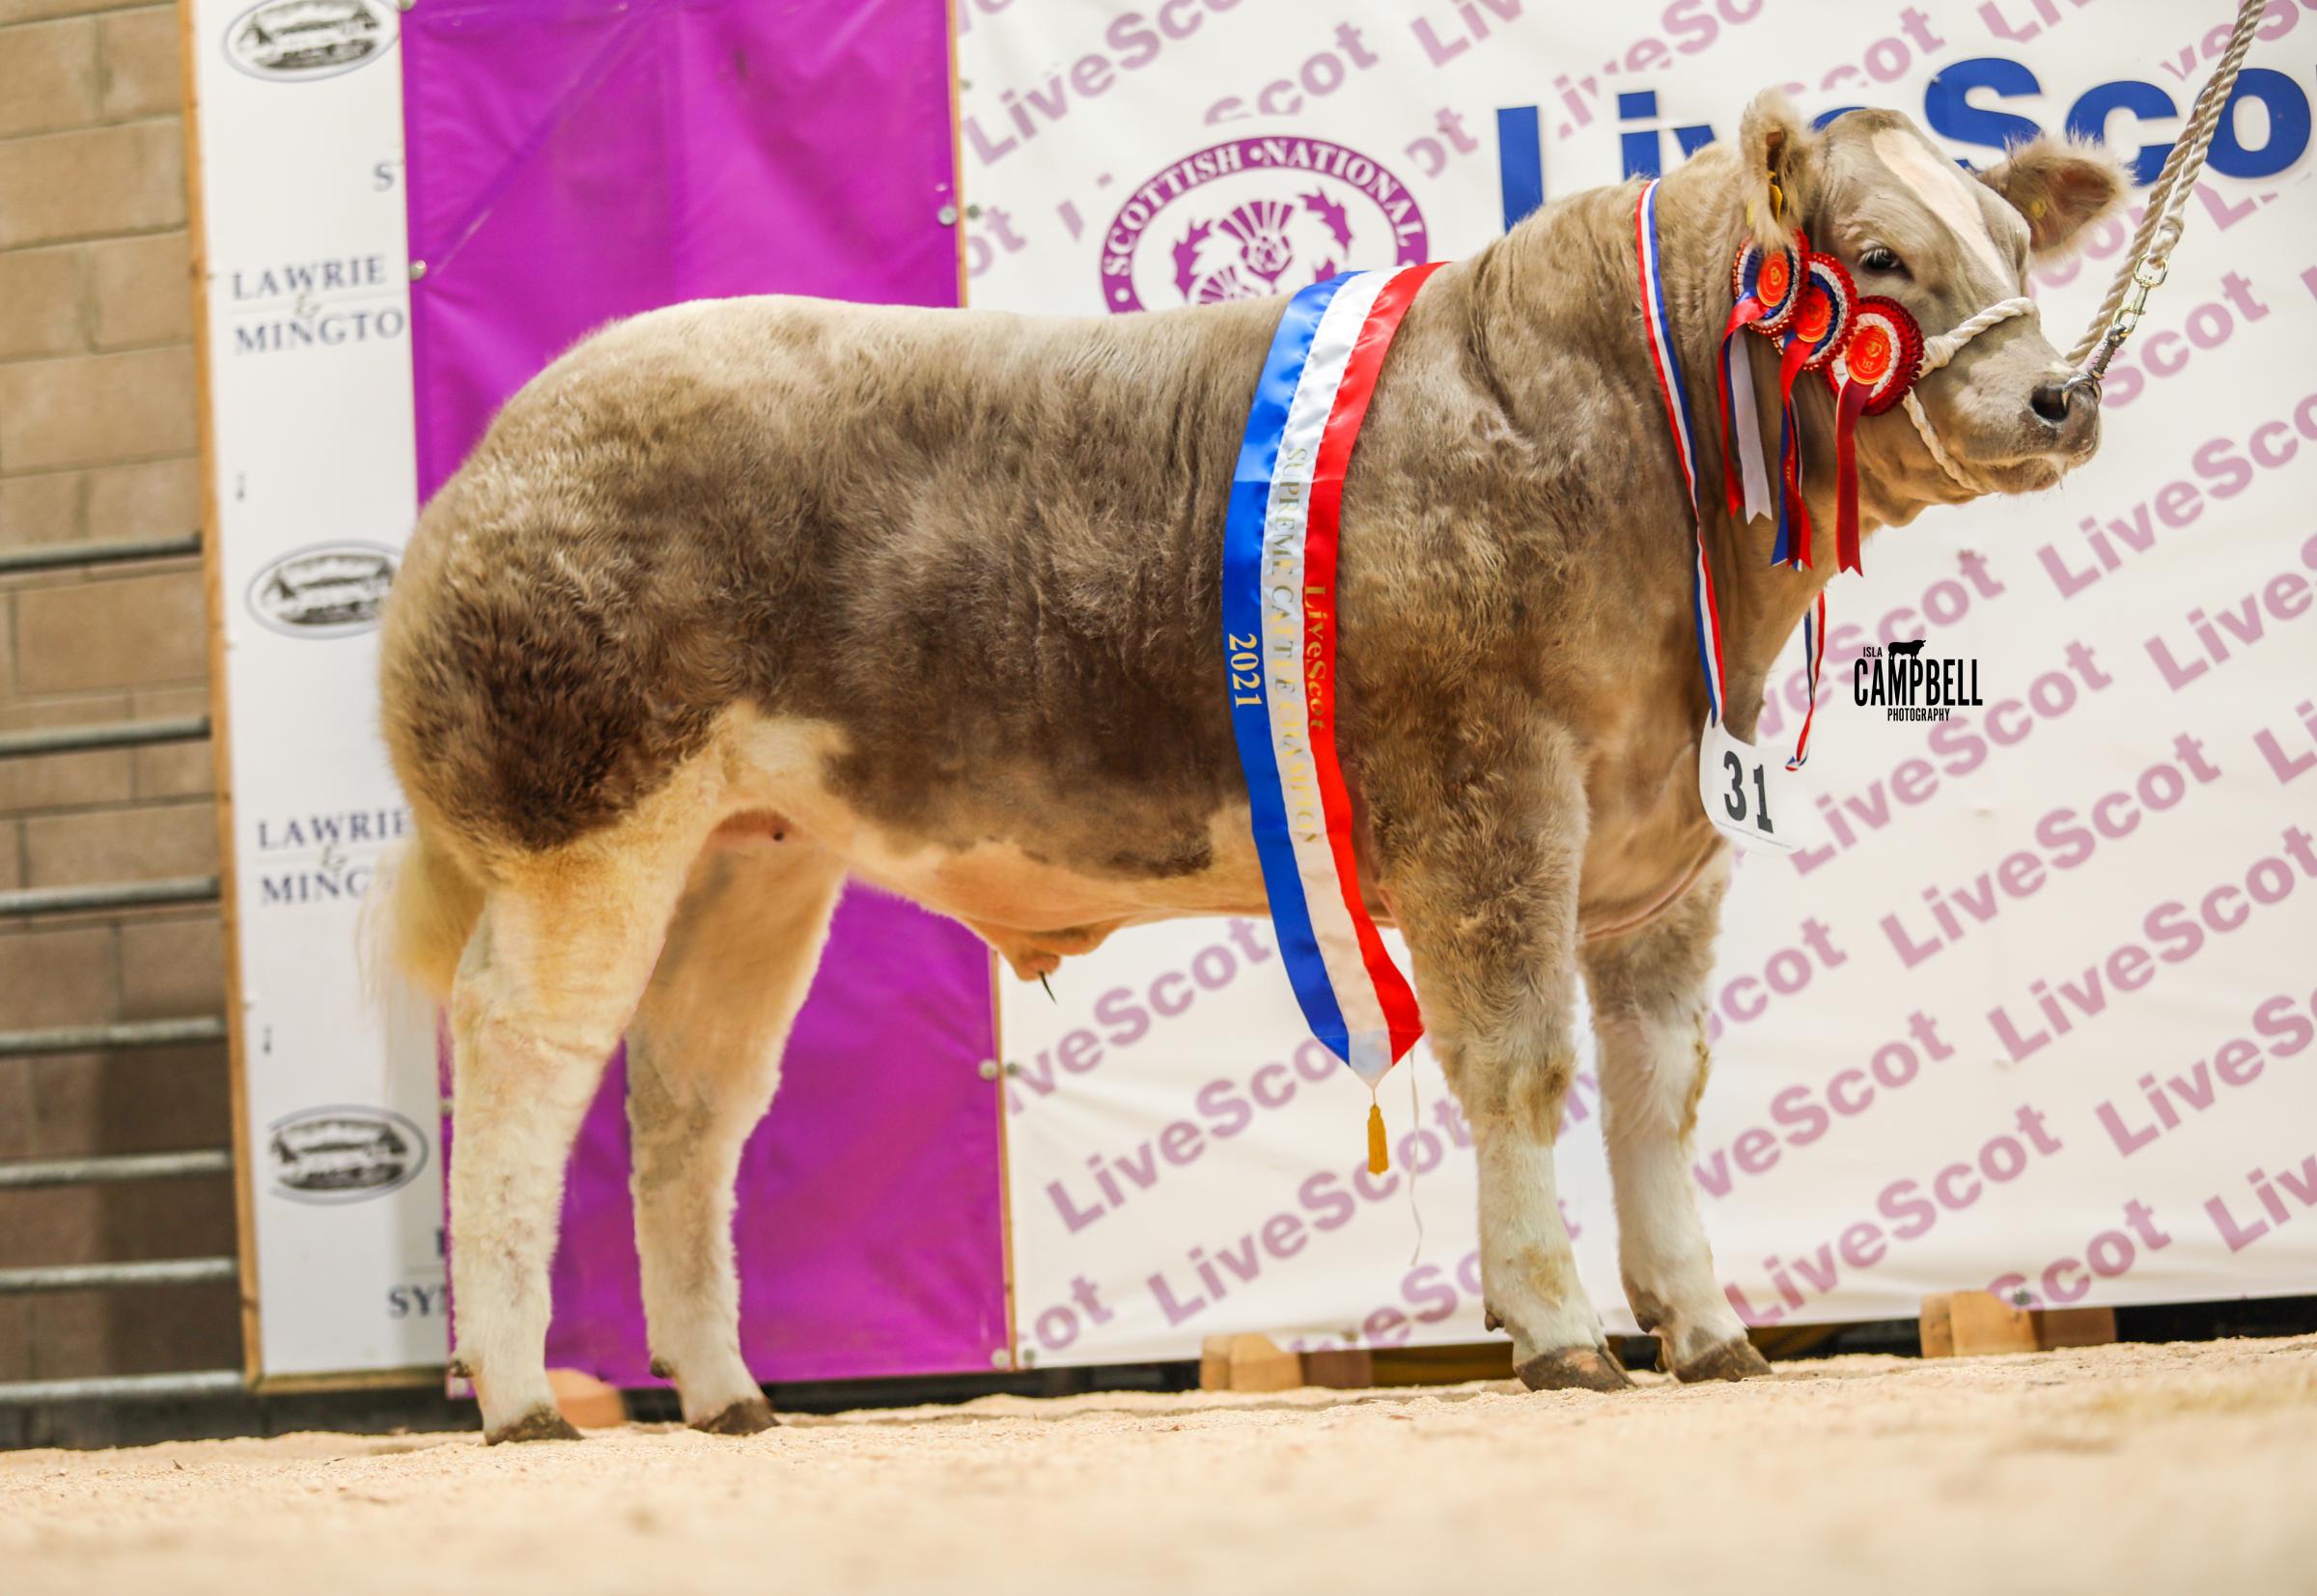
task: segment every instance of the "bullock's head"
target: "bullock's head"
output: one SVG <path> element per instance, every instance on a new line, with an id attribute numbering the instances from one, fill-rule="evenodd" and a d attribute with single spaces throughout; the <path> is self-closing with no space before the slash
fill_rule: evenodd
<path id="1" fill-rule="evenodd" d="M 1974 175 L 1961 169 L 1902 114 L 1882 109 L 1855 110 L 1813 131 L 1776 91 L 1765 91 L 1745 111 L 1738 143 L 1749 225 L 1765 244 L 1785 244 L 1799 225 L 1814 248 L 1840 258 L 1863 295 L 1884 295 L 1908 307 L 1926 338 L 1948 332 L 1992 304 L 2025 294 L 2028 266 L 2071 253 L 2088 227 L 2123 199 L 2128 182 L 2123 167 L 2102 150 L 2043 138 L 2013 147 L 2003 161 Z M 2034 316 L 2023 315 L 1977 335 L 1915 389 L 1941 445 L 1973 484 L 1967 490 L 1942 469 L 1903 414 L 1895 411 L 1859 428 L 1861 490 L 1878 520 L 1902 522 L 1926 504 L 1965 500 L 1976 491 L 2024 491 L 2050 487 L 2092 454 L 2100 437 L 2097 391 L 2064 389 L 2067 370 Z"/>

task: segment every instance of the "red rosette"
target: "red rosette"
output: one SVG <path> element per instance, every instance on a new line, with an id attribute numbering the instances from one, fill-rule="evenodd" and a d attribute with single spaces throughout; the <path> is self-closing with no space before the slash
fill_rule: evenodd
<path id="1" fill-rule="evenodd" d="M 1741 247 L 1733 262 L 1732 283 L 1734 298 L 1742 302 L 1749 297 L 1759 299 L 1765 308 L 1762 316 L 1749 323 L 1756 332 L 1774 337 L 1785 330 L 1799 302 L 1798 289 L 1802 279 L 1802 255 L 1794 249 L 1766 252 L 1757 242 L 1750 241 Z"/>
<path id="2" fill-rule="evenodd" d="M 1853 327 L 1842 349 L 1824 370 L 1828 382 L 1838 394 L 1846 381 L 1859 385 L 1865 392 L 1864 414 L 1881 415 L 1898 405 L 1919 378 L 1924 354 L 1924 342 L 1917 323 L 1906 307 L 1891 298 L 1877 295 L 1860 298 L 1855 308 Z"/>
<path id="3" fill-rule="evenodd" d="M 1802 346 L 1801 370 L 1823 369 L 1836 357 L 1849 335 L 1857 298 L 1853 279 L 1839 261 L 1830 255 L 1813 252 L 1805 257 L 1805 274 L 1792 322 L 1787 330 L 1789 339 Z"/>

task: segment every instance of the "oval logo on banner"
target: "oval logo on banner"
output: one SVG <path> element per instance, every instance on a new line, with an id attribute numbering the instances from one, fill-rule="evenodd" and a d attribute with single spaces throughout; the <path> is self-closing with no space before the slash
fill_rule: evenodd
<path id="1" fill-rule="evenodd" d="M 233 65 L 253 76 L 274 81 L 308 81 L 349 71 L 383 54 L 395 41 L 394 22 L 389 11 L 375 0 L 262 0 L 230 22 L 223 41 L 224 52 Z"/>
<path id="2" fill-rule="evenodd" d="M 1101 238 L 1103 291 L 1106 310 L 1118 313 L 1289 294 L 1348 269 L 1417 265 L 1430 258 L 1424 217 L 1411 191 L 1374 158 L 1323 138 L 1279 134 L 1227 141 L 1186 155 L 1133 189 Z"/>
<path id="3" fill-rule="evenodd" d="M 275 1191 L 288 1199 L 320 1204 L 362 1201 L 396 1190 L 417 1177 L 427 1162 L 426 1135 L 408 1119 L 390 1110 L 332 1106 L 306 1110 L 274 1123 L 265 1146 Z"/>
<path id="4" fill-rule="evenodd" d="M 282 556 L 261 572 L 250 587 L 248 602 L 253 616 L 273 630 L 299 637 L 334 637 L 364 631 L 376 626 L 397 571 L 397 554 L 381 545 L 343 543 L 314 546 Z"/>

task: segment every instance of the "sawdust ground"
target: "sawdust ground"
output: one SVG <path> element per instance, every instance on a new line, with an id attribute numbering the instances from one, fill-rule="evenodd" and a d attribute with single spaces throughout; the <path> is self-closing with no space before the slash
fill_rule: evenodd
<path id="1" fill-rule="evenodd" d="M 484 1448 L 474 1437 L 295 1436 L 106 1451 L 0 1453 L 0 1583 L 11 1595 L 152 1590 L 178 1596 L 396 1592 L 990 1591 L 2317 1591 L 2317 1337 L 2171 1346 L 2129 1345 L 2007 1358 L 1931 1362 L 1867 1357 L 1781 1365 L 1776 1379 L 1739 1386 L 1530 1395 L 1503 1386 L 1277 1395 L 1104 1395 L 835 1414 L 740 1442 L 654 1426 L 597 1432 L 583 1442 Z"/>

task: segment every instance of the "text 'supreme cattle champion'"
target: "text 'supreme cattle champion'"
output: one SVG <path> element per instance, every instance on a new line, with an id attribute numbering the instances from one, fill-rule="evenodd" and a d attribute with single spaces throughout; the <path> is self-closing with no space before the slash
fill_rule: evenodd
<path id="1" fill-rule="evenodd" d="M 1221 666 L 1224 513 L 1279 299 L 1079 321 L 766 298 L 684 304 L 615 325 L 572 350 L 515 398 L 420 521 L 383 621 L 384 731 L 420 826 L 392 898 L 401 960 L 450 1002 L 456 1061 L 452 1228 L 459 1348 L 493 1440 L 566 1434 L 542 1366 L 561 1168 L 608 1053 L 628 1033 L 638 1238 L 652 1347 L 694 1425 L 741 1432 L 771 1421 L 740 1353 L 729 1219 L 739 1149 L 768 1101 L 842 880 L 850 872 L 964 922 L 1033 977 L 1123 926 L 1178 915 L 1262 913 L 1267 901 Z M 1424 1023 L 1475 1132 L 1485 1295 L 1532 1387 L 1624 1384 L 1577 1276 L 1555 1198 L 1552 1142 L 1572 1067 L 1577 975 L 1591 988 L 1628 1301 L 1683 1379 L 1742 1376 L 1763 1367 L 1716 1281 L 1683 1151 L 1707 1074 L 1702 1003 L 1729 855 L 1701 803 L 1697 762 L 1710 713 L 1694 594 L 1710 563 L 1719 630 L 1717 736 L 1751 742 L 1766 672 L 1835 570 L 1833 528 L 1904 524 L 1928 505 L 2052 486 L 2097 443 L 2096 394 L 2070 391 L 2031 311 L 1988 324 L 1914 387 L 1922 416 L 1855 412 L 1856 520 L 1838 504 L 1836 399 L 1816 378 L 1792 387 L 1801 505 L 1827 531 L 1811 565 L 1773 565 L 1776 525 L 1724 503 L 1723 432 L 1711 406 L 1741 246 L 1784 252 L 1801 232 L 1866 294 L 1901 308 L 1931 342 L 2024 294 L 2029 260 L 2062 251 L 2123 193 L 2121 172 L 2099 153 L 2039 141 L 1974 178 L 1894 113 L 1855 110 L 1814 133 L 1773 94 L 1750 106 L 1735 145 L 1699 152 L 1651 196 L 1661 323 L 1644 325 L 1634 184 L 1572 195 L 1423 283 L 1378 375 L 1340 502 L 1335 723 L 1362 902 L 1408 936 Z M 1661 336 L 1688 376 L 1698 504 L 1678 465 L 1652 348 Z M 1778 357 L 1747 337 L 1739 359 L 1761 417 L 1784 418 Z"/>

